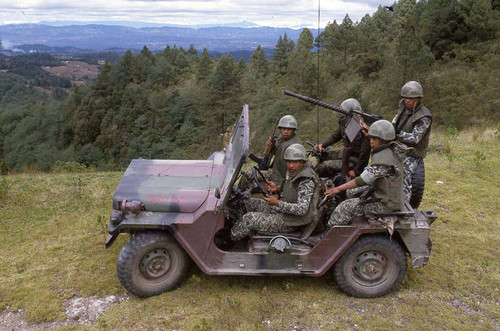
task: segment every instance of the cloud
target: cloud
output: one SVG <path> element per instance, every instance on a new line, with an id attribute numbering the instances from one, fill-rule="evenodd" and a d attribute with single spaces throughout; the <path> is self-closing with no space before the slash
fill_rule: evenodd
<path id="1" fill-rule="evenodd" d="M 240 22 L 245 21 L 264 26 L 295 27 L 316 27 L 318 20 L 318 1 L 304 0 L 214 0 L 209 1 L 189 0 L 88 0 L 84 1 L 78 0 L 71 1 L 63 0 L 0 0 L 0 24 L 19 23 L 34 23 L 42 21 L 75 21 L 84 22 L 100 20 L 111 21 L 138 21 L 165 24 L 193 25 L 200 24 L 218 24 Z M 378 1 L 372 0 L 357 1 L 323 0 L 321 4 L 321 15 L 320 20 L 323 27 L 329 22 L 334 20 L 341 21 L 347 13 L 354 21 L 359 20 L 365 15 L 374 13 L 380 4 L 387 5 L 393 3 L 385 0 Z"/>

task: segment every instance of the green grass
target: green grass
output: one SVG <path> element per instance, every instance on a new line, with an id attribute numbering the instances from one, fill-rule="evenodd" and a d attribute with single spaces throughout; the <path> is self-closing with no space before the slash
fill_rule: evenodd
<path id="1" fill-rule="evenodd" d="M 242 330 L 390 329 L 427 330 L 433 329 L 476 330 L 500 330 L 500 233 L 498 221 L 500 210 L 499 188 L 500 148 L 500 133 L 493 129 L 476 130 L 462 132 L 433 132 L 430 153 L 426 159 L 426 188 L 422 209 L 434 209 L 440 217 L 432 226 L 433 249 L 429 265 L 420 269 L 409 269 L 403 283 L 391 295 L 376 299 L 356 299 L 343 294 L 328 276 L 319 278 L 301 277 L 273 277 L 207 276 L 194 266 L 177 290 L 147 299 L 132 298 L 109 309 L 89 330 L 121 329 Z M 123 173 L 85 173 L 27 174 L 3 176 L 0 182 L 0 311 L 8 306 L 13 310 L 22 308 L 29 321 L 34 323 L 64 319 L 64 302 L 75 296 L 100 296 L 125 293 L 116 276 L 116 261 L 120 250 L 128 238 L 122 234 L 108 251 L 103 246 L 113 193 Z M 83 329 L 80 325 L 69 329 Z"/>

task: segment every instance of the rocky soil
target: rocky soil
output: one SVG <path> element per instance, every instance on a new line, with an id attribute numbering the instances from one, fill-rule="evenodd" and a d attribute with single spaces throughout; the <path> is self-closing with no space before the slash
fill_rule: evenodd
<path id="1" fill-rule="evenodd" d="M 42 329 L 47 330 L 56 329 L 63 326 L 80 325 L 90 325 L 94 324 L 98 317 L 104 314 L 105 310 L 116 304 L 129 300 L 129 296 L 124 294 L 118 296 L 112 295 L 100 298 L 96 297 L 90 297 L 86 298 L 78 297 L 70 299 L 64 303 L 66 310 L 66 318 L 61 321 L 48 322 L 37 324 L 31 324 L 24 318 L 22 309 L 13 312 L 9 307 L 0 313 L 0 331 L 33 331 Z"/>

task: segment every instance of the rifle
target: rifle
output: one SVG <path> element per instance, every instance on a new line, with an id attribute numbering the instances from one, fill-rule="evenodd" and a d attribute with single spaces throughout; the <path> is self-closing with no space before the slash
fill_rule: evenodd
<path id="1" fill-rule="evenodd" d="M 364 125 L 370 125 L 374 122 L 384 118 L 380 116 L 372 114 L 365 113 L 361 111 L 355 110 L 347 110 L 310 97 L 305 96 L 292 92 L 288 90 L 284 90 L 284 94 L 298 98 L 302 100 L 328 109 L 333 110 L 347 116 L 351 117 L 351 119 L 345 128 L 345 132 L 350 141 L 354 141 L 355 138 Z"/>
<path id="2" fill-rule="evenodd" d="M 271 137 L 272 144 L 270 145 L 266 145 L 265 151 L 264 152 L 264 156 L 261 158 L 252 153 L 248 155 L 250 159 L 257 163 L 258 166 L 260 170 L 268 170 L 270 166 L 269 162 L 271 158 L 275 145 L 275 142 L 277 138 L 276 131 L 277 128 L 279 123 L 279 119 L 278 119 L 272 132 Z"/>
<path id="3" fill-rule="evenodd" d="M 317 159 L 317 163 L 316 164 L 313 168 L 313 170 L 315 170 L 319 163 L 320 163 L 327 159 L 328 153 L 330 152 L 330 148 L 329 147 L 323 148 L 321 152 L 320 152 L 318 148 L 315 148 L 316 144 L 313 143 L 309 141 L 306 141 L 306 144 L 314 148 L 310 151 L 308 151 L 309 154 L 313 156 Z"/>

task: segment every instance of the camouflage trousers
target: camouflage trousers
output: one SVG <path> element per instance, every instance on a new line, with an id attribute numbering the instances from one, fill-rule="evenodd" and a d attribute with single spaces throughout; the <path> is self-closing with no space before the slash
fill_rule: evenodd
<path id="1" fill-rule="evenodd" d="M 328 153 L 328 159 L 322 162 L 318 163 L 315 169 L 316 173 L 321 177 L 333 177 L 341 172 L 342 168 L 342 160 L 343 156 L 342 154 L 343 150 L 333 150 Z M 354 162 L 353 162 L 355 158 L 351 158 L 349 164 L 349 168 L 354 167 Z"/>
<path id="2" fill-rule="evenodd" d="M 331 215 L 328 221 L 328 227 L 330 228 L 334 226 L 341 225 L 345 225 L 349 223 L 351 219 L 358 216 L 362 216 L 366 214 L 380 212 L 387 212 L 390 210 L 384 206 L 381 202 L 371 202 L 367 203 L 359 198 L 354 198 L 345 200 L 337 206 Z"/>
<path id="3" fill-rule="evenodd" d="M 409 201 L 411 196 L 412 190 L 412 182 L 411 184 L 413 174 L 416 170 L 418 163 L 420 159 L 419 158 L 411 157 L 406 157 L 404 161 L 404 184 L 403 188 L 406 202 L 407 201 Z"/>
<path id="4" fill-rule="evenodd" d="M 315 169 L 316 173 L 321 177 L 332 177 L 337 174 L 340 173 L 342 166 L 342 160 L 328 160 L 318 163 Z"/>
<path id="5" fill-rule="evenodd" d="M 252 198 L 245 201 L 245 207 L 248 212 L 244 214 L 242 218 L 235 223 L 231 230 L 231 239 L 234 241 L 239 240 L 251 235 L 255 231 L 278 232 L 286 232 L 292 229 L 284 224 L 283 214 L 278 212 L 269 205 L 266 201 L 259 199 Z"/>

